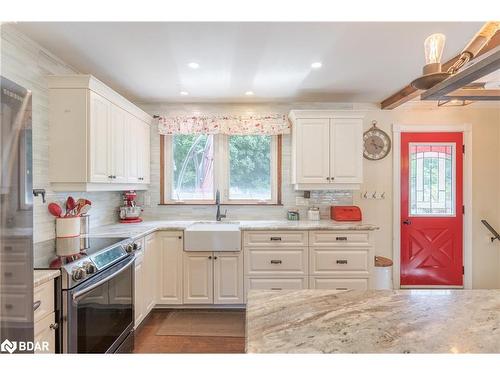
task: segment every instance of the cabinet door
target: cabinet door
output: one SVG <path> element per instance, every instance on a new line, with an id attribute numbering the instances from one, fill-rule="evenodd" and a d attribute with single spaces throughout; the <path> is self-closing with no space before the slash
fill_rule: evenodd
<path id="1" fill-rule="evenodd" d="M 35 350 L 35 354 L 55 354 L 55 314 L 56 313 L 52 312 L 44 318 L 40 320 L 34 324 L 34 343 L 37 343 L 41 345 L 40 350 Z"/>
<path id="2" fill-rule="evenodd" d="M 110 177 L 110 158 L 108 146 L 110 135 L 110 109 L 111 103 L 107 100 L 94 92 L 90 91 L 90 106 L 89 111 L 90 123 L 89 127 L 90 135 L 90 149 L 89 156 L 90 160 L 89 181 L 96 183 L 108 183 L 111 181 Z"/>
<path id="3" fill-rule="evenodd" d="M 156 259 L 157 250 L 156 245 L 156 234 L 152 234 L 147 236 L 144 242 L 145 244 L 144 251 L 145 267 L 144 269 L 145 291 L 144 302 L 146 315 L 152 310 L 155 305 L 156 289 L 156 272 L 155 272 L 157 260 Z"/>
<path id="4" fill-rule="evenodd" d="M 362 183 L 363 178 L 362 163 L 363 154 L 362 145 L 362 119 L 331 119 L 330 140 L 331 145 L 330 150 L 330 175 L 333 179 L 330 182 L 337 183 Z"/>
<path id="5" fill-rule="evenodd" d="M 144 306 L 144 261 L 142 253 L 141 255 L 136 255 L 135 265 L 134 282 L 134 313 L 135 317 L 134 328 L 137 328 L 144 318 L 145 317 Z"/>
<path id="6" fill-rule="evenodd" d="M 140 152 L 139 147 L 139 137 L 140 135 L 139 122 L 133 115 L 128 115 L 126 120 L 127 124 L 127 135 L 126 139 L 127 143 L 127 181 L 130 183 L 139 183 L 139 168 L 138 157 Z"/>
<path id="7" fill-rule="evenodd" d="M 296 167 L 296 174 L 295 183 L 328 183 L 330 175 L 329 159 L 330 135 L 329 119 L 299 119 L 295 131 L 295 139 L 296 155 L 295 159 Z"/>
<path id="8" fill-rule="evenodd" d="M 214 252 L 214 304 L 243 304 L 243 256 L 241 252 Z"/>
<path id="9" fill-rule="evenodd" d="M 182 232 L 157 232 L 156 238 L 158 249 L 157 267 L 157 273 L 158 277 L 155 278 L 155 282 L 160 283 L 156 285 L 157 296 L 156 303 L 161 304 L 182 304 L 183 298 L 183 245 Z"/>
<path id="10" fill-rule="evenodd" d="M 183 304 L 213 304 L 213 257 L 212 252 L 183 252 L 183 259 L 184 267 L 183 272 L 184 276 L 183 289 Z"/>
<path id="11" fill-rule="evenodd" d="M 110 135 L 108 144 L 111 167 L 112 183 L 123 183 L 127 182 L 126 158 L 126 117 L 128 113 L 111 103 L 110 110 Z"/>

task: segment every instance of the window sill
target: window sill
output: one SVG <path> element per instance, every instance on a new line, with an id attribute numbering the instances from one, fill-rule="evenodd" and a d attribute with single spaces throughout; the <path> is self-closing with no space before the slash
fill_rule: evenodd
<path id="1" fill-rule="evenodd" d="M 283 204 L 281 203 L 222 203 L 219 205 L 224 206 L 283 206 Z M 169 202 L 167 203 L 159 203 L 158 206 L 216 206 L 216 204 L 214 203 L 185 203 Z"/>

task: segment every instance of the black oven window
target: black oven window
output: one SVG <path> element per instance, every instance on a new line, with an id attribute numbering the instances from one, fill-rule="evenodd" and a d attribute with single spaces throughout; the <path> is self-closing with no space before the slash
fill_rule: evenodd
<path id="1" fill-rule="evenodd" d="M 133 321 L 133 301 L 132 272 L 133 268 L 129 267 L 114 278 L 81 297 L 78 301 L 78 353 L 105 353 L 125 331 Z"/>

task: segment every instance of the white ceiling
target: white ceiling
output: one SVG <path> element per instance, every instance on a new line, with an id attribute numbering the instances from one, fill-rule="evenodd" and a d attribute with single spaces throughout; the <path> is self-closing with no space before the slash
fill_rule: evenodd
<path id="1" fill-rule="evenodd" d="M 457 54 L 481 27 L 482 23 L 453 22 L 449 23 L 254 23 L 166 23 L 103 22 L 44 23 L 17 23 L 17 28 L 83 73 L 91 73 L 130 99 L 143 102 L 235 102 L 258 101 L 313 101 L 378 102 L 407 84 L 420 74 L 424 62 L 423 41 L 429 35 L 439 31 L 447 36 L 443 62 Z M 311 69 L 311 62 L 323 62 L 322 69 Z M 200 64 L 200 69 L 194 70 L 186 65 L 193 61 Z M 244 96 L 245 91 L 254 91 L 254 97 Z M 180 96 L 180 91 L 188 91 L 190 96 Z"/>

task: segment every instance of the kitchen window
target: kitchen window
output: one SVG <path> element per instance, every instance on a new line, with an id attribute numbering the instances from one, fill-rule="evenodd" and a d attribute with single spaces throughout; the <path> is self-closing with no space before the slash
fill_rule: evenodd
<path id="1" fill-rule="evenodd" d="M 281 180 L 279 176 L 281 172 L 281 135 L 227 135 L 219 134 L 215 135 L 199 134 L 177 134 L 173 135 L 161 135 L 161 190 L 162 204 L 215 204 L 215 191 L 221 191 L 222 204 L 280 204 Z"/>

